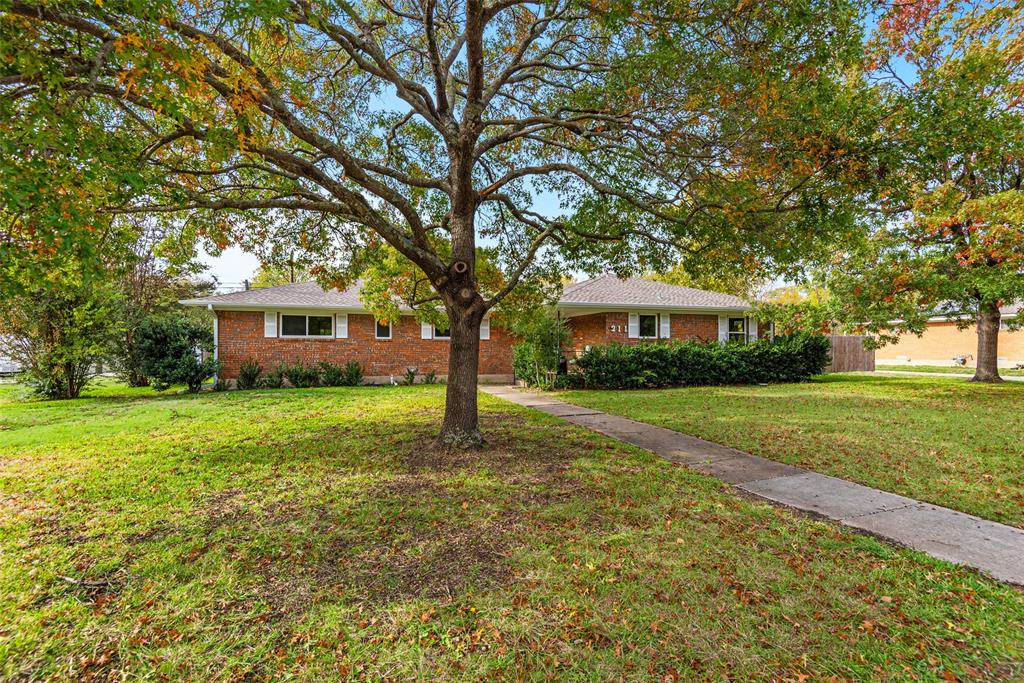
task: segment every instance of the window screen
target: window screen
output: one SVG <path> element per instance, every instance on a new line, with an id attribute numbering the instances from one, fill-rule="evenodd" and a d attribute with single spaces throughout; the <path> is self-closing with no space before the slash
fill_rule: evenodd
<path id="1" fill-rule="evenodd" d="M 655 338 L 658 336 L 657 323 L 657 315 L 645 315 L 641 314 L 639 317 L 639 333 L 640 337 Z"/>
<path id="2" fill-rule="evenodd" d="M 282 327 L 282 335 L 287 336 L 306 336 L 306 317 L 301 315 L 281 315 Z"/>

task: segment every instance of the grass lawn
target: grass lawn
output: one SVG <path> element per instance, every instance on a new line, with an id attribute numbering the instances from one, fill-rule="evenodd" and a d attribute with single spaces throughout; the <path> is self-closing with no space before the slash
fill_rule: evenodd
<path id="1" fill-rule="evenodd" d="M 1015 382 L 992 386 L 932 377 L 845 375 L 824 375 L 807 384 L 687 388 L 633 392 L 565 391 L 564 400 L 687 433 L 779 461 L 927 501 L 1024 528 L 1024 385 Z"/>
<path id="2" fill-rule="evenodd" d="M 448 459 L 425 449 L 440 424 L 443 387 L 275 390 L 175 396 L 102 388 L 96 397 L 70 402 L 26 402 L 9 386 L 0 388 L 0 680 L 118 680 L 496 680 L 998 680 L 1024 675 L 1024 594 L 961 569 L 731 493 L 715 481 L 550 417 L 481 395 L 487 450 Z M 815 386 L 839 392 L 841 380 Z"/>
<path id="3" fill-rule="evenodd" d="M 892 365 L 880 364 L 876 366 L 876 370 L 889 371 L 926 372 L 932 373 L 955 374 L 964 374 L 970 376 L 974 375 L 975 369 L 971 367 L 963 367 L 916 365 Z M 1024 370 L 1008 368 L 1000 368 L 999 373 L 1003 376 L 1024 376 Z"/>

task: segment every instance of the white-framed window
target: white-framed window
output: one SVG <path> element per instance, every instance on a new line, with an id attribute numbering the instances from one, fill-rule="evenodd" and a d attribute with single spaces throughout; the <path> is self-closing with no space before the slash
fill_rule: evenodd
<path id="1" fill-rule="evenodd" d="M 375 323 L 375 335 L 377 340 L 390 340 L 392 337 L 392 327 L 390 321 L 383 321 L 377 320 Z"/>
<path id="2" fill-rule="evenodd" d="M 432 338 L 446 340 L 450 339 L 450 329 L 446 326 L 432 325 Z"/>
<path id="3" fill-rule="evenodd" d="M 627 316 L 627 326 L 611 325 L 609 329 L 613 332 L 626 331 L 629 339 L 668 339 L 671 335 L 671 316 L 667 313 L 658 314 L 654 313 L 629 312 Z"/>
<path id="4" fill-rule="evenodd" d="M 639 314 L 639 334 L 640 338 L 658 338 L 658 318 L 657 314 Z"/>
<path id="5" fill-rule="evenodd" d="M 728 341 L 732 341 L 747 342 L 747 332 L 746 319 L 741 317 L 737 318 L 729 318 L 728 323 Z"/>
<path id="6" fill-rule="evenodd" d="M 334 338 L 334 315 L 281 314 L 281 337 L 287 337 L 304 338 L 308 337 L 321 338 Z"/>

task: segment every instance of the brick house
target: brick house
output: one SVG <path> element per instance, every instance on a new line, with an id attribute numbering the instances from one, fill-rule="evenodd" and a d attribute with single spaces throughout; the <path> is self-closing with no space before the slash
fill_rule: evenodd
<path id="1" fill-rule="evenodd" d="M 395 321 L 377 321 L 358 299 L 358 284 L 344 291 L 321 289 L 317 283 L 305 282 L 185 300 L 181 304 L 208 308 L 214 315 L 215 356 L 223 363 L 222 378 L 236 379 L 241 364 L 250 357 L 268 369 L 281 363 L 360 362 L 367 382 L 382 383 L 401 376 L 412 366 L 422 373 L 433 371 L 442 377 L 447 373 L 447 330 L 417 321 L 408 309 Z M 565 319 L 573 337 L 566 354 L 571 356 L 583 351 L 590 344 L 627 343 L 670 339 L 720 340 L 757 338 L 757 324 L 749 315 L 751 306 L 735 296 L 638 279 L 621 280 L 607 275 L 566 286 L 557 306 L 558 315 Z M 512 379 L 512 335 L 486 318 L 482 324 L 479 371 L 481 382 L 506 382 Z"/>
<path id="2" fill-rule="evenodd" d="M 959 357 L 965 360 L 965 366 L 975 367 L 978 340 L 975 326 L 960 330 L 954 317 L 938 315 L 930 318 L 922 335 L 908 334 L 900 335 L 898 343 L 887 345 L 876 352 L 876 362 L 880 364 L 894 364 L 950 366 L 955 364 L 954 358 Z M 1008 330 L 1008 322 L 1022 313 L 1024 302 L 1000 306 L 1001 322 L 998 343 L 998 366 L 1004 368 L 1011 368 L 1024 363 L 1024 330 Z"/>

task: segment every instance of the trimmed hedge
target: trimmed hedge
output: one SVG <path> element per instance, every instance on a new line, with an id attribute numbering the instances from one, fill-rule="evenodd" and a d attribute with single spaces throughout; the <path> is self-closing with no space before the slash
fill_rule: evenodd
<path id="1" fill-rule="evenodd" d="M 830 341 L 823 335 L 798 334 L 745 344 L 736 343 L 696 342 L 644 343 L 629 345 L 592 346 L 577 359 L 571 383 L 590 388 L 625 389 L 683 386 L 771 383 L 804 381 L 822 372 L 829 362 Z"/>

